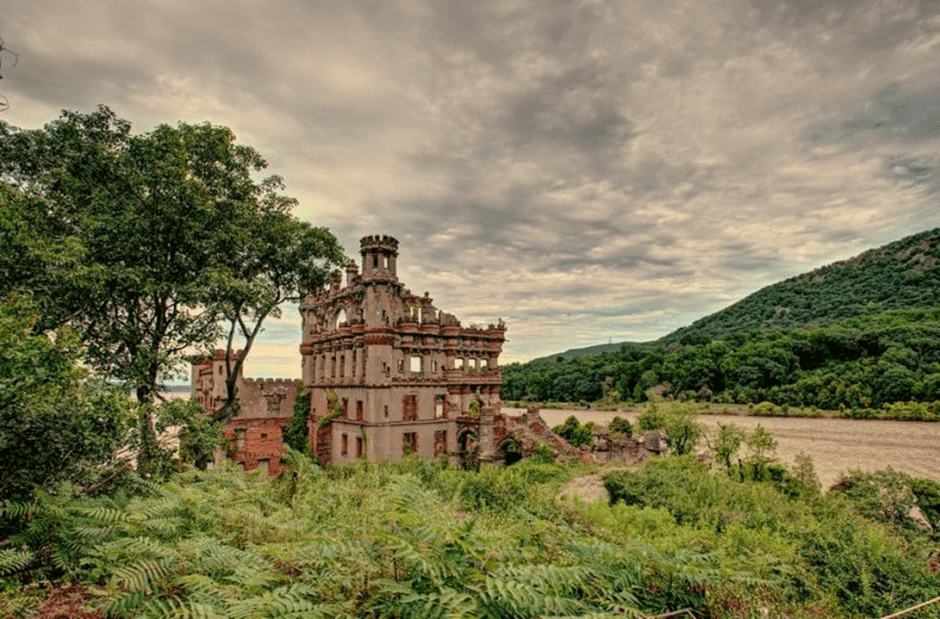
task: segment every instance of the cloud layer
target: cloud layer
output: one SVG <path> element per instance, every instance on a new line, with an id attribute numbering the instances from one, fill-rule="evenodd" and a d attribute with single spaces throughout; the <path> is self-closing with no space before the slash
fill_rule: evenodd
<path id="1" fill-rule="evenodd" d="M 430 291 L 438 305 L 470 323 L 505 318 L 509 328 L 505 362 L 608 341 L 655 339 L 768 284 L 940 223 L 940 3 L 917 0 L 830 0 L 813 2 L 756 0 L 538 2 L 534 0 L 346 3 L 275 0 L 262 4 L 241 0 L 126 2 L 91 0 L 76 6 L 15 0 L 0 33 L 20 59 L 1 84 L 11 106 L 4 119 L 19 126 L 39 126 L 64 108 L 87 109 L 104 102 L 144 131 L 161 122 L 207 120 L 232 127 L 242 140 L 258 148 L 300 201 L 299 217 L 330 227 L 354 256 L 361 235 L 385 232 L 401 240 L 400 277 L 413 291 Z M 249 370 L 260 375 L 298 375 L 297 322 L 289 310 L 280 324 L 270 326 Z"/>

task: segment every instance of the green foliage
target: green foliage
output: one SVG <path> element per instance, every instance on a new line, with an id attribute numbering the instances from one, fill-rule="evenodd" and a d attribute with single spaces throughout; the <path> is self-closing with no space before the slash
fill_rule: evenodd
<path id="1" fill-rule="evenodd" d="M 144 496 L 78 497 L 67 487 L 39 495 L 36 501 L 1 507 L 0 520 L 19 523 L 16 533 L 0 539 L 0 583 L 8 582 L 0 608 L 28 608 L 32 580 L 73 581 L 95 590 L 98 607 L 109 616 L 324 617 L 418 617 L 647 616 L 691 607 L 697 615 L 723 618 L 759 616 L 763 607 L 773 616 L 875 617 L 929 598 L 940 582 L 926 560 L 926 534 L 900 526 L 855 510 L 866 501 L 841 493 L 796 499 L 766 481 L 733 480 L 690 458 L 653 458 L 637 470 L 611 472 L 604 477 L 615 503 L 559 504 L 552 498 L 574 472 L 564 466 L 524 461 L 507 468 L 485 467 L 478 473 L 451 469 L 446 462 L 411 458 L 398 463 L 353 465 L 323 470 L 301 457 L 293 459 L 293 474 L 275 480 L 242 472 L 224 463 L 210 471 L 188 470 Z"/>
<path id="2" fill-rule="evenodd" d="M 714 442 L 712 449 L 714 455 L 717 462 L 726 469 L 730 469 L 732 465 L 732 461 L 737 454 L 747 435 L 745 429 L 733 423 L 719 424 L 719 430 L 713 438 Z"/>
<path id="3" fill-rule="evenodd" d="M 36 318 L 31 307 L 20 298 L 0 303 L 0 412 L 0 497 L 6 500 L 26 500 L 37 490 L 63 480 L 81 484 L 89 492 L 94 491 L 125 469 L 125 463 L 115 458 L 115 451 L 128 440 L 131 421 L 131 404 L 121 391 L 88 380 L 80 362 L 82 352 L 77 335 L 65 328 L 49 334 L 33 334 Z"/>
<path id="4" fill-rule="evenodd" d="M 908 502 L 890 488 L 899 486 L 891 473 L 874 474 L 876 482 L 859 480 L 846 493 L 794 493 L 770 479 L 735 478 L 710 472 L 707 465 L 692 460 L 659 458 L 648 461 L 640 470 L 611 472 L 604 478 L 614 506 L 594 505 L 589 513 L 598 534 L 618 538 L 642 538 L 663 554 L 694 546 L 724 572 L 745 569 L 764 583 L 756 589 L 767 595 L 760 605 L 771 608 L 771 616 L 802 616 L 795 608 L 815 608 L 827 617 L 882 616 L 935 596 L 940 576 L 932 571 L 923 548 L 929 544 L 928 534 L 893 518 Z M 730 613 L 756 596 L 753 588 L 746 592 L 728 586 L 723 594 L 711 593 L 708 604 L 714 616 L 753 616 Z"/>
<path id="5" fill-rule="evenodd" d="M 319 430 L 325 428 L 334 420 L 343 416 L 344 412 L 342 404 L 339 397 L 335 391 L 328 388 L 326 391 L 328 402 L 329 413 L 318 420 L 317 429 Z"/>
<path id="6" fill-rule="evenodd" d="M 665 430 L 671 452 L 677 455 L 686 455 L 694 451 L 703 435 L 703 430 L 697 419 L 698 411 L 694 403 L 686 402 L 671 402 L 663 404 L 658 397 L 653 397 L 639 416 L 637 420 L 638 428 L 641 432 L 645 432 L 656 429 Z"/>
<path id="7" fill-rule="evenodd" d="M 154 428 L 158 434 L 175 428 L 178 439 L 178 446 L 170 456 L 175 458 L 178 471 L 188 465 L 203 469 L 212 461 L 216 448 L 223 444 L 223 425 L 206 416 L 200 404 L 195 399 L 185 400 L 174 399 L 161 403 L 154 408 L 155 423 Z"/>
<path id="8" fill-rule="evenodd" d="M 291 421 L 285 429 L 283 435 L 283 442 L 290 448 L 302 453 L 308 453 L 310 448 L 308 433 L 308 423 L 310 415 L 311 394 L 303 381 L 296 381 L 297 389 L 297 395 L 293 408 Z"/>
<path id="9" fill-rule="evenodd" d="M 612 438 L 628 437 L 632 437 L 633 433 L 633 428 L 631 423 L 627 420 L 616 415 L 607 426 L 608 432 Z"/>
<path id="10" fill-rule="evenodd" d="M 666 418 L 660 398 L 652 397 L 637 418 L 637 425 L 639 432 L 644 433 L 653 430 L 666 428 Z"/>
<path id="11" fill-rule="evenodd" d="M 578 447 L 582 445 L 592 446 L 594 444 L 593 431 L 596 426 L 592 421 L 582 425 L 575 416 L 569 416 L 563 424 L 553 427 L 551 431 L 562 437 L 574 447 Z"/>
<path id="12" fill-rule="evenodd" d="M 346 261 L 332 233 L 295 220 L 289 213 L 295 201 L 280 194 L 284 183 L 276 175 L 255 182 L 253 176 L 267 168 L 264 160 L 253 148 L 237 144 L 230 129 L 204 124 L 160 125 L 146 134 L 131 135 L 131 124 L 102 105 L 92 113 L 67 112 L 38 130 L 20 130 L 0 122 L 0 198 L 2 238 L 12 243 L 0 245 L 0 296 L 15 290 L 30 292 L 39 311 L 38 332 L 67 324 L 78 329 L 86 348 L 85 363 L 100 375 L 116 380 L 135 390 L 140 403 L 150 403 L 159 389 L 158 381 L 179 372 L 188 352 L 210 346 L 223 334 L 219 321 L 228 320 L 227 347 L 231 353 L 235 334 L 245 338 L 235 365 L 240 365 L 266 317 L 276 314 L 279 305 L 326 281 L 331 268 Z M 10 265 L 23 258 L 27 267 L 10 276 Z"/>

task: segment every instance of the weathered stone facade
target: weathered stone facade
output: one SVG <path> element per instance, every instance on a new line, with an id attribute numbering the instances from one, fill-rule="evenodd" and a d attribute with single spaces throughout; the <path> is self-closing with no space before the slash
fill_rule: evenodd
<path id="1" fill-rule="evenodd" d="M 347 267 L 345 286 L 340 279 L 304 299 L 300 308 L 302 316 L 302 375 L 311 393 L 311 447 L 321 464 L 340 464 L 361 457 L 371 460 L 396 460 L 411 452 L 431 457 L 458 452 L 456 419 L 460 416 L 500 410 L 501 373 L 498 364 L 506 329 L 502 322 L 485 327 L 464 327 L 454 316 L 436 309 L 428 293 L 414 296 L 397 278 L 398 240 L 387 236 L 368 236 L 361 239 L 362 270 L 353 262 Z"/>
<path id="2" fill-rule="evenodd" d="M 297 381 L 286 379 L 245 379 L 239 371 L 236 381 L 236 392 L 239 405 L 239 414 L 227 423 L 224 435 L 228 442 L 228 452 L 234 461 L 241 464 L 245 470 L 264 469 L 274 476 L 283 470 L 281 459 L 283 453 L 282 432 L 291 420 L 293 407 L 297 394 Z M 192 367 L 192 383 L 193 395 L 208 413 L 212 413 L 224 404 L 226 397 L 224 351 L 218 350 L 213 357 L 195 362 Z"/>

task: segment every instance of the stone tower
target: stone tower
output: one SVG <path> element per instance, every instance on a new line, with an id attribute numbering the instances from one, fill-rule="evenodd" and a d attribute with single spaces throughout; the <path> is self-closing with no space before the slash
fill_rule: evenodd
<path id="1" fill-rule="evenodd" d="M 355 262 L 347 266 L 345 287 L 339 279 L 307 296 L 302 303 L 302 377 L 311 392 L 311 446 L 322 464 L 347 462 L 361 456 L 370 460 L 397 459 L 412 452 L 432 457 L 458 450 L 456 418 L 482 409 L 499 410 L 501 374 L 497 361 L 506 335 L 503 323 L 482 327 L 464 327 L 454 316 L 436 309 L 428 293 L 416 297 L 397 278 L 398 241 L 390 236 L 365 236 L 360 240 L 361 274 Z"/>

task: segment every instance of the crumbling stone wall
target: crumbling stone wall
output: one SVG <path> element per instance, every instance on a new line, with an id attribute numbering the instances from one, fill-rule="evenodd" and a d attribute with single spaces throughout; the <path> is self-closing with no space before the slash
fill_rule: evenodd
<path id="1" fill-rule="evenodd" d="M 236 400 L 239 406 L 239 413 L 226 424 L 223 435 L 228 440 L 226 452 L 247 471 L 265 467 L 272 476 L 282 471 L 281 457 L 284 452 L 282 437 L 283 429 L 290 423 L 297 394 L 297 382 L 289 379 L 246 379 L 240 371 L 236 381 Z M 215 413 L 226 401 L 225 372 L 225 352 L 217 349 L 211 357 L 194 362 L 192 368 L 192 385 L 193 395 L 200 403 L 208 414 Z M 235 357 L 240 351 L 233 353 L 232 363 Z"/>
<path id="2" fill-rule="evenodd" d="M 472 437 L 472 441 L 459 440 L 460 448 L 455 455 L 457 462 L 466 466 L 475 466 L 482 462 L 500 465 L 508 464 L 512 458 L 532 457 L 539 447 L 548 448 L 555 459 L 584 462 L 599 461 L 637 462 L 656 454 L 664 453 L 666 449 L 665 435 L 658 431 L 649 432 L 642 438 L 611 438 L 602 425 L 594 433 L 595 443 L 593 448 L 572 446 L 561 436 L 553 432 L 541 416 L 538 407 L 530 407 L 520 416 L 510 416 L 493 409 L 482 409 L 480 416 L 462 416 L 457 419 L 458 437 Z"/>

